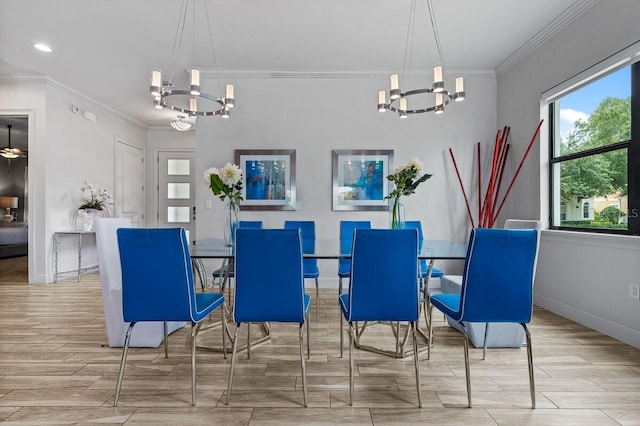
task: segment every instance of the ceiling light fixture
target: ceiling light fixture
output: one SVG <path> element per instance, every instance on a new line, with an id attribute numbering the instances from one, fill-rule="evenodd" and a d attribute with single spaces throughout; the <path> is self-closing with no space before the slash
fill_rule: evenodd
<path id="1" fill-rule="evenodd" d="M 172 120 L 171 125 L 174 129 L 178 131 L 185 132 L 191 130 L 193 126 L 190 122 L 185 121 L 186 117 L 182 115 L 178 115 L 178 119 L 173 121 Z"/>
<path id="2" fill-rule="evenodd" d="M 14 126 L 11 124 L 6 124 L 8 132 L 8 144 L 6 147 L 0 148 L 0 156 L 9 159 L 15 159 L 27 156 L 28 152 L 19 148 L 15 148 L 11 146 L 11 128 Z"/>
<path id="3" fill-rule="evenodd" d="M 50 48 L 47 44 L 41 43 L 35 43 L 33 46 L 37 49 L 43 52 L 47 53 L 51 53 L 52 51 L 51 46 Z"/>
<path id="4" fill-rule="evenodd" d="M 190 78 L 190 84 L 188 89 L 174 89 L 172 79 L 184 33 L 186 20 L 190 3 L 192 3 L 193 29 L 193 48 L 195 61 L 195 38 L 196 0 L 183 0 L 174 42 L 171 60 L 171 73 L 168 81 L 163 81 L 161 71 L 157 70 L 152 71 L 150 93 L 154 98 L 154 107 L 159 109 L 168 108 L 187 115 L 191 117 L 220 115 L 226 119 L 229 115 L 229 110 L 235 106 L 234 89 L 233 84 L 226 84 L 224 97 L 220 98 L 204 93 L 200 84 L 200 69 L 193 67 L 189 70 Z M 204 17 L 206 18 L 214 65 L 217 71 L 217 66 L 209 15 L 206 2 L 202 0 L 204 8 Z M 181 99 L 182 104 L 178 104 Z"/>
<path id="5" fill-rule="evenodd" d="M 389 102 L 386 101 L 387 95 L 384 90 L 378 91 L 378 111 L 382 112 L 389 110 L 398 113 L 400 118 L 405 118 L 410 114 L 433 112 L 440 114 L 444 112 L 444 107 L 453 100 L 460 101 L 465 100 L 464 81 L 463 77 L 457 77 L 455 83 L 455 90 L 453 94 L 445 88 L 444 75 L 444 61 L 433 8 L 431 0 L 426 0 L 435 42 L 437 49 L 440 63 L 433 67 L 433 83 L 430 87 L 403 92 L 400 88 L 398 74 L 394 74 L 390 76 Z M 412 0 L 407 35 L 402 75 L 403 81 L 407 57 L 407 53 L 411 54 L 413 42 L 413 35 L 415 16 L 415 0 Z M 433 93 L 435 97 L 434 103 L 422 108 L 409 109 L 408 97 Z"/>

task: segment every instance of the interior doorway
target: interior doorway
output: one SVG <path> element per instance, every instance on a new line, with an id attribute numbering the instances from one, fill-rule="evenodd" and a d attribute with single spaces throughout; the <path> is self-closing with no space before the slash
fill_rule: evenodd
<path id="1" fill-rule="evenodd" d="M 0 259 L 28 256 L 28 208 L 29 204 L 28 181 L 28 115 L 0 115 Z"/>

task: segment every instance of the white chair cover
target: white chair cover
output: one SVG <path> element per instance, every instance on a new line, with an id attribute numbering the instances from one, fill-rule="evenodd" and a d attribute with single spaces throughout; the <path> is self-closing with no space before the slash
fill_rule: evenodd
<path id="1" fill-rule="evenodd" d="M 97 251 L 105 318 L 109 347 L 119 347 L 123 346 L 128 323 L 124 322 L 122 311 L 122 275 L 120 263 L 120 257 L 116 232 L 118 228 L 131 227 L 131 221 L 127 218 L 95 218 L 94 227 L 96 234 Z M 162 322 L 142 322 L 133 328 L 130 344 L 131 347 L 158 347 L 164 339 L 164 327 Z M 168 332 L 170 333 L 184 326 L 185 322 L 168 322 Z"/>

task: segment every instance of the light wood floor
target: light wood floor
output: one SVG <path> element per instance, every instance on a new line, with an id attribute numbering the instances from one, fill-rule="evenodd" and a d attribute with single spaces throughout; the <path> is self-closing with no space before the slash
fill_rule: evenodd
<path id="1" fill-rule="evenodd" d="M 492 349 L 483 362 L 480 348 L 471 350 L 471 369 L 474 409 L 466 408 L 462 338 L 437 317 L 436 342 L 429 361 L 421 357 L 423 409 L 417 408 L 412 358 L 396 359 L 356 350 L 356 385 L 354 407 L 348 406 L 348 353 L 339 358 L 338 314 L 335 291 L 322 290 L 319 323 L 312 314 L 311 358 L 307 363 L 309 408 L 303 408 L 296 325 L 273 325 L 273 340 L 253 348 L 250 361 L 240 354 L 231 406 L 224 405 L 229 363 L 220 353 L 198 350 L 197 407 L 190 406 L 190 361 L 187 327 L 170 336 L 170 357 L 165 361 L 162 347 L 155 349 L 131 348 L 118 408 L 112 407 L 114 389 L 122 350 L 107 347 L 98 274 L 88 274 L 78 283 L 73 279 L 50 285 L 1 284 L 0 288 L 0 422 L 8 424 L 222 424 L 226 425 L 293 424 L 352 424 L 551 425 L 640 425 L 640 350 L 537 308 L 531 326 L 533 343 L 538 409 L 531 410 L 525 349 Z M 381 325 L 370 328 L 370 342 L 386 346 L 392 340 L 388 329 Z M 201 345 L 219 345 L 219 328 L 201 332 Z"/>

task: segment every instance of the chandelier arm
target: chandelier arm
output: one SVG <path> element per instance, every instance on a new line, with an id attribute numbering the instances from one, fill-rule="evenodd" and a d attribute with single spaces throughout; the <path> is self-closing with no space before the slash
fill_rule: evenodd
<path id="1" fill-rule="evenodd" d="M 160 102 L 163 107 L 192 116 L 207 116 L 222 115 L 228 111 L 223 100 L 201 92 L 198 96 L 191 95 L 191 91 L 186 90 L 173 89 L 175 90 L 163 91 Z M 221 107 L 216 110 L 192 110 L 175 105 L 169 102 L 168 98 L 175 95 L 181 95 L 205 99 L 218 103 Z"/>
<path id="2" fill-rule="evenodd" d="M 400 93 L 400 98 L 391 101 L 385 105 L 386 109 L 395 112 L 405 112 L 408 114 L 413 114 L 430 112 L 435 111 L 449 104 L 453 98 L 453 95 L 448 91 L 440 92 L 443 96 L 443 100 L 442 104 L 440 104 L 418 109 L 412 109 L 402 110 L 398 107 L 394 106 L 394 104 L 403 98 L 407 98 L 411 96 L 423 94 L 433 93 L 433 88 L 424 88 L 420 89 L 411 90 L 406 92 Z"/>

